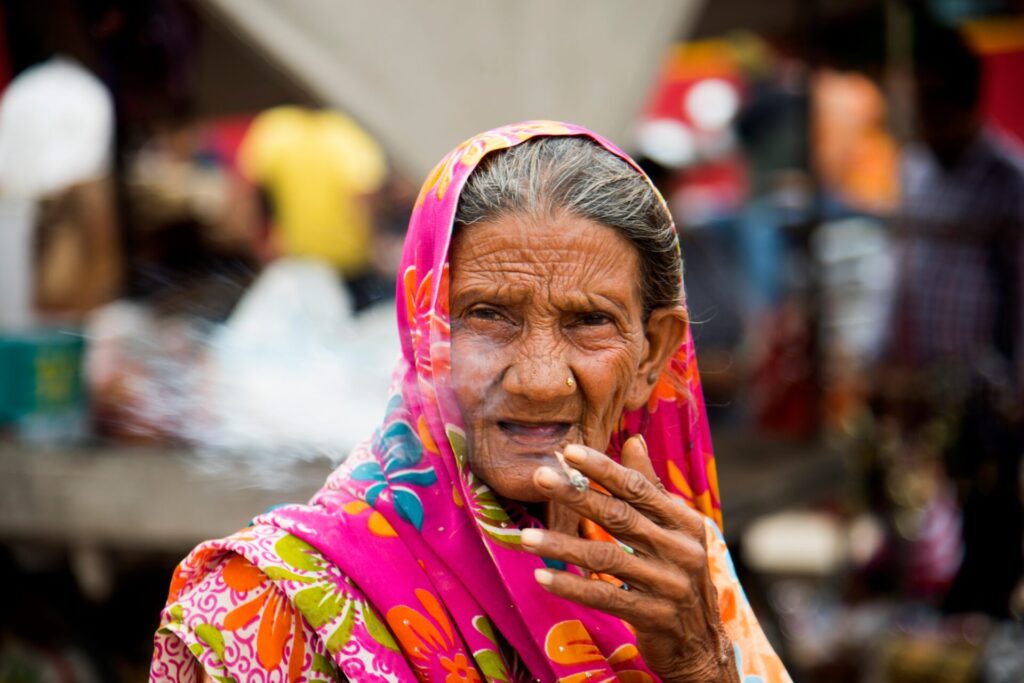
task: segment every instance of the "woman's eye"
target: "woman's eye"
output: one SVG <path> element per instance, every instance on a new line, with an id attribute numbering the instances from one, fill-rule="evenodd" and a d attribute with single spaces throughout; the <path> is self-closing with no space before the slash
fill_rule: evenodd
<path id="1" fill-rule="evenodd" d="M 503 317 L 500 312 L 492 308 L 486 307 L 478 307 L 470 310 L 469 316 L 475 319 L 489 321 L 499 321 L 503 319 Z"/>
<path id="2" fill-rule="evenodd" d="M 611 323 L 613 322 L 610 316 L 602 313 L 588 313 L 581 315 L 578 319 L 578 323 L 585 326 L 599 326 Z"/>

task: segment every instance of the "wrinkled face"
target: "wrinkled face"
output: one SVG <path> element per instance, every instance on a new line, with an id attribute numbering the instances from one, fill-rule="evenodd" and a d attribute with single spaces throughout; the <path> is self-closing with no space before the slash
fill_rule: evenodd
<path id="1" fill-rule="evenodd" d="M 553 452 L 569 443 L 583 443 L 603 451 L 625 408 L 641 404 L 650 393 L 649 343 L 643 318 L 638 255 L 634 247 L 609 226 L 562 213 L 550 219 L 513 215 L 459 229 L 451 249 L 452 382 L 467 432 L 471 468 L 488 486 L 507 498 L 528 502 L 543 501 L 532 482 L 532 475 L 540 465 L 558 466 Z"/>

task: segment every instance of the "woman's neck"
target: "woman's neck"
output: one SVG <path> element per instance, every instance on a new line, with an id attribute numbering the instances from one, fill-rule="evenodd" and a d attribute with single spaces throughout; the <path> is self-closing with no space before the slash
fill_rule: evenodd
<path id="1" fill-rule="evenodd" d="M 561 532 L 573 536 L 578 536 L 580 532 L 580 516 L 571 509 L 555 503 L 548 503 L 544 505 L 544 514 L 540 517 L 544 522 L 547 529 Z"/>

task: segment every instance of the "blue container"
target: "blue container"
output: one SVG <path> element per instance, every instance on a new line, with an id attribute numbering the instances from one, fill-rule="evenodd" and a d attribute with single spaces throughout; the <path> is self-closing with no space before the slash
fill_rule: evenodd
<path id="1" fill-rule="evenodd" d="M 77 332 L 50 330 L 34 330 L 25 332 L 0 332 L 0 424 L 22 441 L 40 444 L 55 444 L 76 441 L 85 436 L 86 406 L 82 367 L 85 339 Z"/>

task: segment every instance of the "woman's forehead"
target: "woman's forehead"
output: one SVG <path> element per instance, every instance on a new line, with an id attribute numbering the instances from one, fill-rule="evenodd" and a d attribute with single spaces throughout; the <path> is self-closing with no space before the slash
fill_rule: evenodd
<path id="1" fill-rule="evenodd" d="M 635 247 L 614 228 L 587 218 L 562 212 L 537 215 L 519 213 L 507 214 L 491 220 L 472 225 L 459 227 L 455 232 L 449 255 L 452 271 L 483 262 L 493 266 L 509 266 L 547 263 L 557 266 L 551 259 L 571 260 L 574 255 L 582 255 L 599 260 L 618 260 L 620 268 L 636 261 Z"/>
<path id="2" fill-rule="evenodd" d="M 452 300 L 457 303 L 462 296 L 472 297 L 484 294 L 510 302 L 530 300 L 540 292 L 556 293 L 568 301 L 573 296 L 584 304 L 592 297 L 601 297 L 623 303 L 639 290 L 639 260 L 634 247 L 613 229 L 585 218 L 565 216 L 550 220 L 511 216 L 485 223 L 461 228 L 456 236 L 451 253 Z"/>

